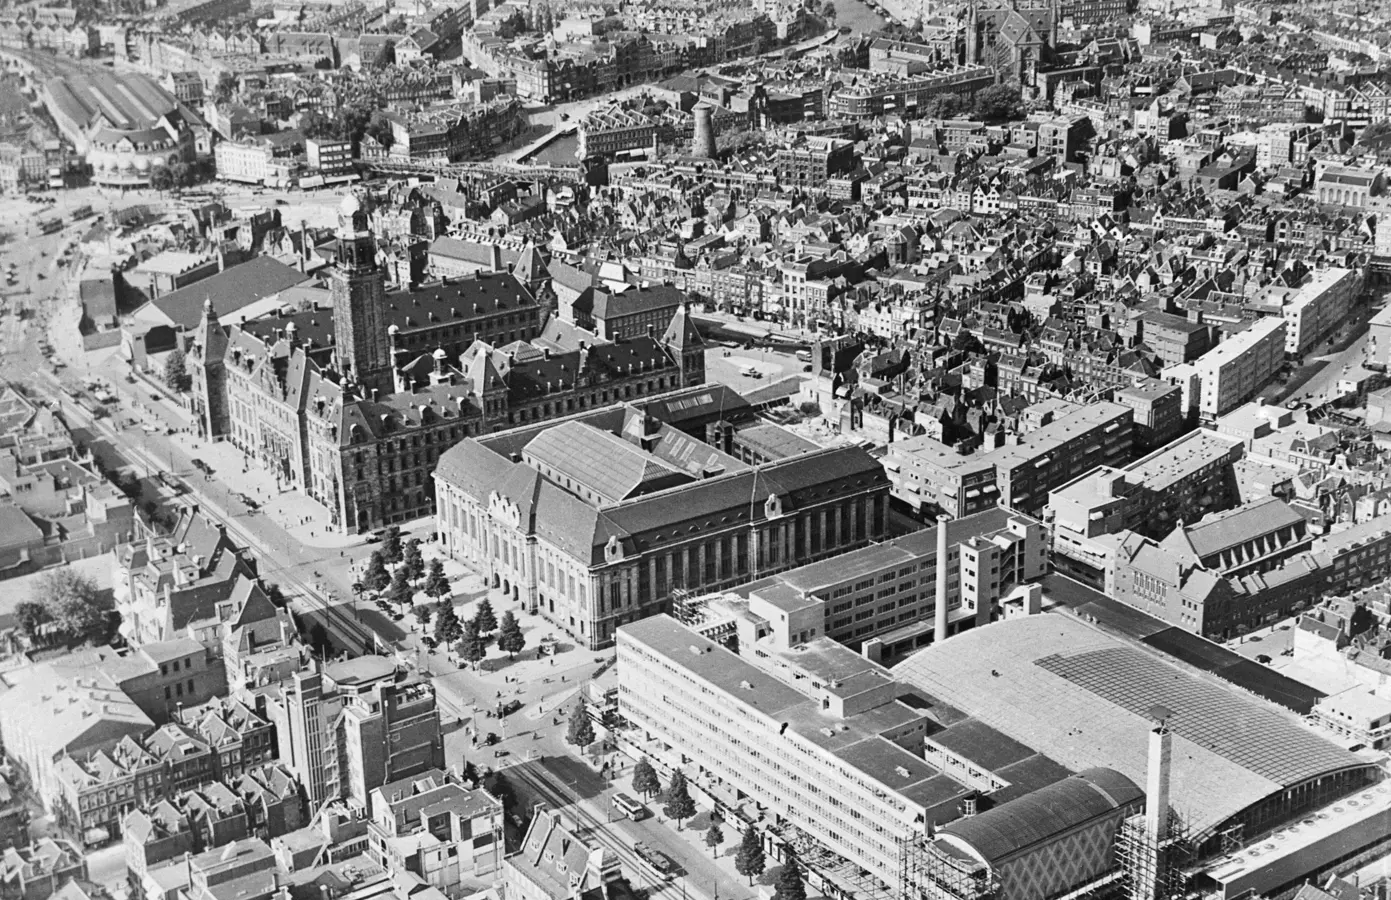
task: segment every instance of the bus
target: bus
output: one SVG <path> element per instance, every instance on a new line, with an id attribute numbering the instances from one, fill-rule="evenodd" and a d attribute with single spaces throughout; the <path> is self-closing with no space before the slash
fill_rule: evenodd
<path id="1" fill-rule="evenodd" d="M 62 219 L 56 216 L 39 219 L 37 224 L 42 234 L 50 234 L 61 230 L 63 226 Z"/>
<path id="2" fill-rule="evenodd" d="M 615 794 L 613 801 L 613 805 L 618 812 L 629 819 L 636 821 L 646 817 L 649 813 L 646 807 L 626 794 L 620 792 Z"/>

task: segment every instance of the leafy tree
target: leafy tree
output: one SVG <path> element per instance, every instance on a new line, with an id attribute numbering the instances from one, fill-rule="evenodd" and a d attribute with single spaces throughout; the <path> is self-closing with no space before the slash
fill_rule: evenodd
<path id="1" fill-rule="evenodd" d="M 334 117 L 331 135 L 339 139 L 346 140 L 356 143 L 360 141 L 373 115 L 373 108 L 357 103 L 351 103 L 340 106 Z"/>
<path id="2" fill-rule="evenodd" d="M 434 635 L 441 644 L 447 645 L 459 640 L 463 632 L 463 627 L 457 614 L 452 604 L 444 603 L 439 606 L 435 620 Z"/>
<path id="3" fill-rule="evenodd" d="M 923 113 L 927 118 L 950 119 L 959 116 L 963 111 L 963 104 L 958 96 L 951 94 L 944 94 L 932 98 L 923 109 Z"/>
<path id="4" fill-rule="evenodd" d="M 228 103 L 238 92 L 238 81 L 235 75 L 229 72 L 223 72 L 219 76 L 213 90 L 213 98 L 216 103 L 221 104 Z"/>
<path id="5" fill-rule="evenodd" d="M 566 741 L 583 749 L 593 743 L 596 737 L 585 701 L 581 698 L 576 705 L 569 719 Z"/>
<path id="6" fill-rule="evenodd" d="M 317 110 L 306 110 L 298 115 L 298 130 L 308 138 L 319 139 L 333 136 L 335 121 Z"/>
<path id="7" fill-rule="evenodd" d="M 779 874 L 774 896 L 776 900 L 806 900 L 806 889 L 795 857 L 789 853 Z"/>
<path id="8" fill-rule="evenodd" d="M 503 615 L 499 628 L 497 643 L 499 649 L 508 653 L 510 658 L 515 658 L 515 654 L 520 652 L 525 647 L 526 639 L 518 621 L 511 610 L 506 610 Z"/>
<path id="9" fill-rule="evenodd" d="M 430 618 L 431 612 L 431 606 L 428 604 L 420 604 L 415 606 L 412 611 L 414 617 L 418 624 L 424 626 Z"/>
<path id="10" fill-rule="evenodd" d="M 754 878 L 762 875 L 766 868 L 766 858 L 761 837 L 753 826 L 749 825 L 745 829 L 735 859 L 735 868 L 738 873 L 747 877 L 751 886 Z"/>
<path id="11" fill-rule="evenodd" d="M 22 632 L 31 640 L 37 637 L 39 629 L 44 625 L 52 621 L 47 609 L 42 603 L 26 600 L 18 603 L 15 608 L 15 614 Z"/>
<path id="12" fill-rule="evenodd" d="M 482 785 L 484 789 L 503 804 L 505 809 L 515 806 L 515 796 L 510 783 L 502 772 L 490 772 L 482 776 Z"/>
<path id="13" fill-rule="evenodd" d="M 41 605 L 56 626 L 75 638 L 97 638 L 102 636 L 106 626 L 108 609 L 95 582 L 69 567 L 63 567 L 44 574 L 39 580 L 35 594 L 35 601 Z"/>
<path id="14" fill-rule="evenodd" d="M 141 492 L 139 476 L 131 472 L 124 472 L 117 476 L 116 484 L 121 491 L 130 498 L 138 498 Z"/>
<path id="15" fill-rule="evenodd" d="M 1019 88 L 1005 84 L 995 84 L 987 87 L 978 92 L 975 99 L 975 116 L 987 120 L 999 120 L 1013 118 L 1019 116 L 1022 99 Z"/>
<path id="16" fill-rule="evenodd" d="M 369 121 L 365 124 L 364 133 L 374 139 L 385 149 L 389 149 L 394 143 L 394 135 L 392 131 L 390 121 L 384 112 L 378 111 L 371 114 Z"/>
<path id="17" fill-rule="evenodd" d="M 166 358 L 164 369 L 164 380 L 171 390 L 181 393 L 188 391 L 191 387 L 191 377 L 187 371 L 186 358 L 182 350 L 174 349 Z"/>
<path id="18" fill-rule="evenodd" d="M 391 574 L 386 570 L 384 557 L 381 551 L 373 551 L 369 560 L 368 566 L 362 581 L 367 589 L 376 592 L 384 591 L 391 583 Z"/>
<path id="19" fill-rule="evenodd" d="M 193 186 L 197 181 L 197 170 L 189 164 L 183 161 L 175 163 L 169 167 L 174 182 L 177 187 L 185 188 Z"/>
<path id="20" fill-rule="evenodd" d="M 420 548 L 420 540 L 413 539 L 405 545 L 402 567 L 411 581 L 417 581 L 425 575 L 425 563 Z"/>
<path id="21" fill-rule="evenodd" d="M 175 180 L 172 172 L 167 165 L 158 165 L 150 169 L 149 178 L 149 183 L 151 188 L 161 192 L 170 190 L 175 184 Z"/>
<path id="22" fill-rule="evenodd" d="M 425 579 L 423 590 L 426 595 L 433 598 L 448 597 L 452 592 L 451 587 L 444 572 L 442 560 L 433 557 L 429 564 Z"/>
<path id="23" fill-rule="evenodd" d="M 279 585 L 273 582 L 261 582 L 261 586 L 262 590 L 266 596 L 277 608 L 282 609 L 286 607 L 288 602 L 283 591 Z"/>
<path id="24" fill-rule="evenodd" d="M 724 841 L 724 836 L 717 821 L 712 821 L 710 826 L 705 835 L 704 840 L 707 846 L 717 853 L 717 848 Z"/>
<path id="25" fill-rule="evenodd" d="M 826 0 L 821 9 L 821 16 L 827 21 L 833 23 L 837 20 L 838 12 L 833 0 Z"/>
<path id="26" fill-rule="evenodd" d="M 382 540 L 381 553 L 385 562 L 393 564 L 401 562 L 403 557 L 403 549 L 401 532 L 398 526 L 393 525 L 386 527 Z"/>
<path id="27" fill-rule="evenodd" d="M 392 577 L 389 594 L 390 602 L 400 605 L 408 605 L 413 603 L 414 589 L 407 575 L 406 569 L 403 565 L 397 569 Z"/>
<path id="28" fill-rule="evenodd" d="M 973 333 L 963 327 L 957 334 L 953 340 L 953 349 L 961 352 L 972 353 L 979 353 L 984 351 L 984 346 L 981 342 Z"/>
<path id="29" fill-rule="evenodd" d="M 318 655 L 326 656 L 332 651 L 332 644 L 326 629 L 321 622 L 316 621 L 311 625 L 309 636 L 311 646 Z"/>
<path id="30" fill-rule="evenodd" d="M 634 767 L 632 785 L 634 790 L 639 791 L 646 799 L 661 793 L 661 786 L 655 769 L 646 758 L 641 758 Z"/>
<path id="31" fill-rule="evenodd" d="M 476 667 L 477 663 L 485 657 L 485 650 L 483 641 L 472 621 L 468 621 L 463 623 L 459 641 L 459 652 L 461 657 L 472 666 Z"/>
<path id="32" fill-rule="evenodd" d="M 385 41 L 371 64 L 372 69 L 383 70 L 395 63 L 395 41 L 391 39 Z"/>
<path id="33" fill-rule="evenodd" d="M 678 830 L 680 830 L 682 820 L 688 818 L 696 813 L 696 806 L 690 795 L 686 779 L 682 771 L 678 768 L 673 775 L 663 798 L 665 802 L 664 812 L 678 823 Z"/>
<path id="34" fill-rule="evenodd" d="M 489 598 L 485 596 L 480 601 L 477 607 L 474 619 L 474 623 L 480 635 L 486 636 L 498 628 L 498 621 L 494 612 Z"/>

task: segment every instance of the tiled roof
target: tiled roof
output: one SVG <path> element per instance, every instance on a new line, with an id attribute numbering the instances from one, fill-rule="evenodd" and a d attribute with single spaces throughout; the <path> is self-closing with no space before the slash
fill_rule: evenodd
<path id="1" fill-rule="evenodd" d="M 226 318 L 255 301 L 272 296 L 290 287 L 309 280 L 309 276 L 272 258 L 263 256 L 253 259 L 183 288 L 165 294 L 150 302 L 179 328 L 189 330 L 196 328 L 202 317 L 205 302 L 210 301 L 219 317 Z"/>

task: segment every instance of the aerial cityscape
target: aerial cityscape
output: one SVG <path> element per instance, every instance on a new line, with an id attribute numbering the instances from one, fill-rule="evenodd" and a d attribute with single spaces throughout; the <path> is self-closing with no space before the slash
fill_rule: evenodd
<path id="1" fill-rule="evenodd" d="M 1325 0 L 0 0 L 0 900 L 1388 900 L 1391 896 L 1391 2 Z"/>

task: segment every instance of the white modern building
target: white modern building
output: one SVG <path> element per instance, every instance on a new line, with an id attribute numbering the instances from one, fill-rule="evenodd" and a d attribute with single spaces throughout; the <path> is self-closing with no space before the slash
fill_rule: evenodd
<path id="1" fill-rule="evenodd" d="M 1313 271 L 1296 287 L 1268 285 L 1250 299 L 1255 308 L 1267 307 L 1286 321 L 1285 353 L 1292 356 L 1309 352 L 1343 323 L 1351 311 L 1361 289 L 1363 279 L 1360 272 L 1345 268 L 1332 267 Z"/>
<path id="2" fill-rule="evenodd" d="M 1271 381 L 1284 363 L 1288 323 L 1283 318 L 1267 317 L 1257 321 L 1245 330 L 1225 340 L 1192 362 L 1166 368 L 1161 375 L 1171 383 L 1178 384 L 1183 392 L 1181 406 L 1186 411 L 1209 421 L 1234 409 L 1253 397 Z"/>
<path id="3" fill-rule="evenodd" d="M 1018 797 L 1063 780 L 1070 772 L 1020 743 L 931 698 L 908 690 L 885 668 L 824 637 L 785 650 L 761 641 L 741 656 L 664 614 L 624 626 L 618 630 L 617 670 L 620 714 L 636 726 L 637 750 L 668 770 L 679 766 L 691 781 L 721 802 L 763 815 L 759 828 L 794 843 L 810 839 L 817 852 L 799 851 L 799 859 L 812 869 L 811 886 L 851 894 L 868 893 L 863 874 L 896 891 L 906 848 L 925 839 L 934 827 L 960 818 L 976 796 Z"/>

